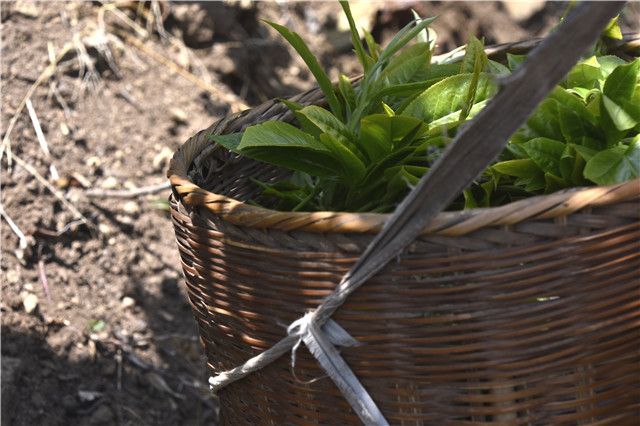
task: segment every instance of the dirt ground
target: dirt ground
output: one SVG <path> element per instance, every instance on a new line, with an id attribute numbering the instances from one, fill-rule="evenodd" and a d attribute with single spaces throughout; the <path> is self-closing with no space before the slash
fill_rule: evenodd
<path id="1" fill-rule="evenodd" d="M 167 209 L 168 189 L 130 198 L 105 197 L 106 191 L 144 188 L 166 182 L 165 172 L 170 156 L 189 136 L 229 113 L 277 96 L 287 96 L 312 87 L 311 77 L 300 60 L 260 19 L 279 21 L 300 33 L 336 77 L 338 69 L 350 75 L 358 73 L 336 3 L 288 3 L 235 1 L 226 3 L 170 3 L 121 1 L 115 4 L 98 2 L 2 3 L 2 77 L 1 124 L 4 141 L 1 165 L 2 244 L 1 267 L 2 301 L 2 425 L 191 425 L 215 423 L 216 402 L 209 396 L 197 332 L 183 288 L 179 258 Z M 411 18 L 410 6 L 424 16 L 440 15 L 435 25 L 442 52 L 465 42 L 469 34 L 485 37 L 487 44 L 514 41 L 545 34 L 557 21 L 563 7 L 560 3 L 507 5 L 495 3 L 387 2 L 352 6 L 361 25 L 368 27 L 379 40 L 385 40 Z M 626 29 L 640 21 L 637 3 L 626 18 Z M 39 124 L 50 154 L 39 144 L 34 123 Z M 26 235 L 23 244 L 8 224 L 10 219 Z M 62 201 L 43 182 L 51 186 Z"/>

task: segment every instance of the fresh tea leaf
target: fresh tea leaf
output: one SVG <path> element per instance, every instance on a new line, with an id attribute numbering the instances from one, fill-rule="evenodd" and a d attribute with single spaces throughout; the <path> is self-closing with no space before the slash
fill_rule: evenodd
<path id="1" fill-rule="evenodd" d="M 298 113 L 306 118 L 311 123 L 319 129 L 321 133 L 327 133 L 347 147 L 356 155 L 361 155 L 358 149 L 353 143 L 354 137 L 344 124 L 328 111 L 321 107 L 312 105 L 299 110 Z"/>
<path id="2" fill-rule="evenodd" d="M 354 90 L 350 79 L 344 74 L 340 74 L 339 79 L 339 89 L 340 93 L 344 100 L 346 106 L 349 113 L 355 109 L 356 105 L 356 95 Z"/>
<path id="3" fill-rule="evenodd" d="M 397 143 L 418 126 L 423 125 L 420 120 L 410 117 L 396 115 L 392 116 L 385 114 L 373 114 L 365 117 L 361 120 L 360 133 L 360 144 L 365 150 L 370 161 L 373 162 L 378 161 L 392 151 Z"/>
<path id="4" fill-rule="evenodd" d="M 236 133 L 217 135 L 211 135 L 210 139 L 222 146 L 228 150 L 239 154 L 238 146 L 240 143 L 243 136 L 243 132 L 238 132 Z"/>
<path id="5" fill-rule="evenodd" d="M 410 82 L 423 80 L 430 66 L 431 52 L 428 43 L 417 43 L 408 47 L 392 59 L 382 73 L 381 78 L 386 80 L 387 84 L 393 86 Z"/>
<path id="6" fill-rule="evenodd" d="M 289 124 L 277 121 L 270 121 L 252 126 L 246 129 L 240 143 L 237 148 L 241 154 L 254 159 L 316 176 L 333 176 L 342 174 L 342 170 L 336 162 L 332 152 L 312 136 Z"/>
<path id="7" fill-rule="evenodd" d="M 640 59 L 637 59 L 627 64 L 620 65 L 615 68 L 607 78 L 603 88 L 603 94 L 609 98 L 615 103 L 625 100 L 630 100 L 638 83 L 638 79 L 640 70 Z"/>
<path id="8" fill-rule="evenodd" d="M 507 60 L 508 66 L 511 71 L 515 71 L 515 69 L 519 67 L 525 60 L 526 59 L 526 55 L 519 55 L 515 54 L 507 53 Z"/>
<path id="9" fill-rule="evenodd" d="M 473 75 L 460 113 L 459 119 L 461 122 L 467 118 L 473 106 L 479 79 L 481 73 L 487 65 L 488 59 L 484 51 L 484 44 L 473 36 L 467 46 L 467 50 L 461 66 L 461 72 L 469 72 Z"/>
<path id="10" fill-rule="evenodd" d="M 619 24 L 618 25 L 619 16 L 612 19 L 602 32 L 602 36 L 618 40 L 622 40 L 623 36 Z"/>
<path id="11" fill-rule="evenodd" d="M 565 149 L 565 144 L 556 140 L 545 138 L 537 138 L 524 143 L 522 146 L 527 154 L 536 165 L 546 173 L 550 173 L 557 176 L 561 174 L 560 169 L 560 160 Z"/>
<path id="12" fill-rule="evenodd" d="M 365 29 L 363 30 L 365 41 L 367 45 L 367 49 L 369 53 L 369 55 L 374 61 L 378 61 L 379 56 L 380 52 L 380 47 L 375 41 L 372 34 Z"/>
<path id="13" fill-rule="evenodd" d="M 409 104 L 403 111 L 403 115 L 408 115 L 422 120 L 429 124 L 430 128 L 434 127 L 432 122 L 434 121 L 453 114 L 458 114 L 455 120 L 459 117 L 459 114 L 465 104 L 467 95 L 470 87 L 473 82 L 473 75 L 466 73 L 446 78 L 430 87 Z M 491 77 L 487 74 L 482 73 L 478 78 L 475 96 L 473 104 L 489 99 L 497 90 L 497 86 Z"/>
<path id="14" fill-rule="evenodd" d="M 531 159 L 518 159 L 514 160 L 510 160 L 499 162 L 490 167 L 491 169 L 502 174 L 522 178 L 528 178 L 540 175 L 542 172 L 539 166 Z"/>
<path id="15" fill-rule="evenodd" d="M 342 0 L 339 2 L 344 12 L 349 24 L 353 46 L 354 46 L 356 54 L 366 73 L 369 69 L 371 65 L 371 62 L 366 54 L 359 34 L 351 12 L 350 7 L 348 1 Z"/>
<path id="16" fill-rule="evenodd" d="M 591 158 L 587 163 L 584 170 L 584 177 L 599 185 L 607 185 L 624 182 L 637 177 L 640 175 L 640 137 L 637 136 L 628 146 L 624 145 L 617 146 L 600 152 Z"/>
<path id="17" fill-rule="evenodd" d="M 419 43 L 428 43 L 429 41 L 429 35 L 427 29 L 425 28 L 416 35 L 416 41 Z M 411 9 L 412 14 L 415 20 L 417 21 L 422 19 L 418 13 L 413 9 Z"/>
<path id="18" fill-rule="evenodd" d="M 463 60 L 460 65 L 460 73 L 473 73 L 482 71 L 487 66 L 488 59 L 484 51 L 484 44 L 475 37 L 471 36 L 470 41 L 467 43 Z"/>
<path id="19" fill-rule="evenodd" d="M 632 115 L 635 115 L 635 111 L 632 110 L 634 106 L 627 101 L 621 104 L 617 103 L 604 94 L 602 97 L 602 105 L 617 130 L 624 131 L 633 128 L 638 124 L 638 119 Z"/>
<path id="20" fill-rule="evenodd" d="M 281 34 L 291 45 L 298 53 L 306 64 L 318 83 L 319 86 L 325 96 L 332 111 L 337 117 L 342 117 L 342 108 L 338 99 L 333 89 L 333 85 L 313 54 L 311 52 L 306 44 L 298 34 L 281 25 L 272 22 L 264 21 Z"/>
<path id="21" fill-rule="evenodd" d="M 322 133 L 319 139 L 322 144 L 330 151 L 333 153 L 333 157 L 339 164 L 342 170 L 341 175 L 352 182 L 357 182 L 364 176 L 365 170 L 365 165 L 346 145 L 329 133 Z"/>
<path id="22" fill-rule="evenodd" d="M 569 73 L 566 80 L 566 86 L 574 88 L 579 87 L 581 88 L 592 89 L 598 86 L 602 75 L 602 71 L 599 63 L 596 57 L 592 56 L 576 65 Z"/>

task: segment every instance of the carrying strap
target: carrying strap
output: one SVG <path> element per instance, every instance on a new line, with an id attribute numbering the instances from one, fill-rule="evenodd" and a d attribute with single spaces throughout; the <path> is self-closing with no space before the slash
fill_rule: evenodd
<path id="1" fill-rule="evenodd" d="M 626 2 L 584 2 L 575 8 L 560 26 L 539 45 L 513 74 L 500 82 L 501 90 L 473 120 L 462 128 L 442 156 L 395 210 L 379 233 L 332 293 L 317 308 L 292 324 L 288 329 L 289 334 L 271 348 L 238 367 L 210 378 L 211 388 L 214 392 L 273 362 L 302 341 L 343 394 L 363 423 L 367 425 L 387 425 L 381 411 L 340 355 L 325 325 L 333 314 L 346 300 L 348 296 L 400 254 L 421 232 L 427 223 L 439 213 L 493 161 L 503 149 L 509 138 L 525 121 L 544 98 L 561 81 L 589 47 L 595 43 L 603 29 L 622 8 Z"/>

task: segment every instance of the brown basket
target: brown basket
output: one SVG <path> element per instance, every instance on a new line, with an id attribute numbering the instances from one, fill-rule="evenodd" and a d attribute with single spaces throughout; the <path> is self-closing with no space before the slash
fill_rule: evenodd
<path id="1" fill-rule="evenodd" d="M 640 179 L 615 186 L 572 190 L 524 200 L 501 207 L 439 214 L 403 255 L 353 294 L 332 317 L 362 344 L 341 351 L 345 359 L 392 425 L 525 424 L 637 424 L 640 414 L 639 288 L 640 248 Z M 284 176 L 277 168 L 233 155 L 208 141 L 210 135 L 234 132 L 264 120 L 292 121 L 291 113 L 275 101 L 227 118 L 189 139 L 174 156 L 169 173 L 173 189 L 172 214 L 190 298 L 212 375 L 228 370 L 271 347 L 286 334 L 286 326 L 327 297 L 383 224 L 388 215 L 326 212 L 296 213 L 274 211 L 244 203 L 258 193 L 248 177 L 267 180 Z M 287 356 L 219 391 L 222 423 L 231 425 L 260 424 L 280 425 L 359 424 L 358 418 L 306 349 L 299 349 L 294 372 Z M 321 94 L 315 89 L 295 99 L 304 104 L 322 104 Z"/>

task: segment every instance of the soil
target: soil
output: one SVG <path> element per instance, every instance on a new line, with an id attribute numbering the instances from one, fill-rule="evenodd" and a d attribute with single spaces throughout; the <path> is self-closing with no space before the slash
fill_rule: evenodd
<path id="1" fill-rule="evenodd" d="M 260 19 L 277 21 L 300 33 L 335 78 L 339 71 L 352 76 L 358 72 L 336 3 L 282 3 L 236 1 L 225 3 L 182 3 L 124 2 L 103 6 L 100 2 L 2 3 L 2 133 L 5 138 L 13 115 L 18 118 L 9 136 L 11 153 L 28 165 L 21 167 L 5 148 L 2 160 L 2 208 L 27 237 L 23 247 L 5 219 L 1 220 L 2 244 L 2 425 L 153 425 L 214 424 L 217 404 L 209 394 L 197 332 L 182 283 L 182 273 L 166 202 L 170 190 L 128 199 L 89 197 L 87 192 L 146 187 L 164 182 L 169 157 L 189 136 L 230 112 L 279 96 L 287 96 L 312 87 L 313 81 L 301 60 Z M 352 6 L 357 17 L 383 42 L 409 20 L 411 5 L 422 15 L 441 15 L 435 24 L 442 52 L 465 42 L 469 35 L 484 36 L 487 43 L 514 41 L 544 34 L 562 15 L 562 4 L 541 4 L 518 14 L 502 3 L 426 3 L 386 2 Z M 30 99 L 51 155 L 42 150 L 27 109 L 19 107 L 30 87 L 38 83 Z M 29 164 L 65 198 L 66 206 L 29 172 Z M 48 78 L 42 79 L 52 56 L 61 58 Z M 640 22 L 638 8 L 634 5 L 625 22 Z M 75 206 L 88 220 L 83 224 L 67 205 Z M 60 177 L 52 176 L 50 165 L 54 164 Z"/>

